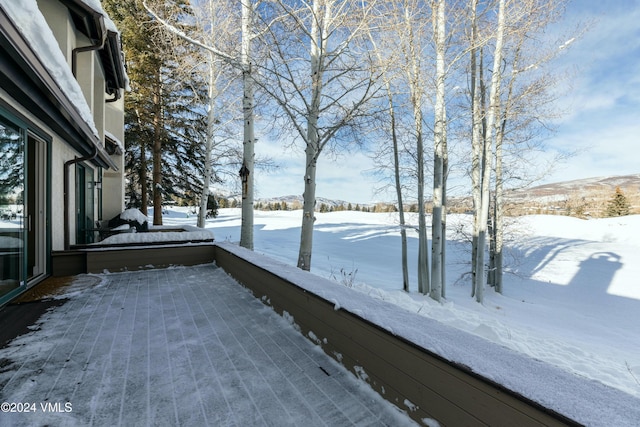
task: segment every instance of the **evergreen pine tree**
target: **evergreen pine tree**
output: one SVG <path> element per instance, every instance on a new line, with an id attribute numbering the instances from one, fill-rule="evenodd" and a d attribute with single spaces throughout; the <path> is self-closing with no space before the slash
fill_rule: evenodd
<path id="1" fill-rule="evenodd" d="M 606 215 L 610 217 L 629 215 L 630 211 L 630 205 L 626 197 L 620 188 L 621 187 L 616 187 L 614 196 L 610 199 L 607 206 Z"/>
<path id="2" fill-rule="evenodd" d="M 187 194 L 200 194 L 202 165 L 195 162 L 202 147 L 202 139 L 206 132 L 206 110 L 203 104 L 206 97 L 206 83 L 201 74 L 195 71 L 195 65 L 187 66 L 181 60 L 195 57 L 192 53 L 193 48 L 165 30 L 161 25 L 151 21 L 140 0 L 125 1 L 113 0 L 103 0 L 102 5 L 121 31 L 123 46 L 131 90 L 125 94 L 125 169 L 127 177 L 127 192 L 134 206 L 139 207 L 146 215 L 150 197 L 153 197 L 154 215 L 154 224 L 162 224 L 161 208 L 162 200 L 172 196 L 183 197 Z M 179 0 L 173 3 L 183 15 L 190 12 L 187 0 Z"/>
<path id="3" fill-rule="evenodd" d="M 219 212 L 218 211 L 219 205 L 214 195 L 210 195 L 208 196 L 207 205 L 207 217 L 211 218 L 215 218 L 217 217 Z"/>
<path id="4" fill-rule="evenodd" d="M 19 193 L 21 198 L 24 191 L 24 184 L 22 179 L 24 172 L 24 145 L 20 136 L 19 128 L 13 129 L 12 126 L 4 122 L 0 121 L 0 192 L 3 196 L 2 204 L 9 204 L 9 195 Z"/>

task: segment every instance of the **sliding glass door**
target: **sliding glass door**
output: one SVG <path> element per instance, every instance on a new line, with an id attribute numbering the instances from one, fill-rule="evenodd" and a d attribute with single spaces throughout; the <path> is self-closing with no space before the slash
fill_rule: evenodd
<path id="1" fill-rule="evenodd" d="M 25 207 L 26 216 L 27 250 L 27 280 L 32 281 L 41 277 L 47 272 L 47 253 L 48 243 L 46 239 L 47 234 L 46 229 L 48 221 L 47 208 L 47 178 L 48 174 L 47 167 L 47 146 L 46 142 L 30 134 L 27 138 L 27 201 Z"/>
<path id="2" fill-rule="evenodd" d="M 26 125 L 18 125 L 19 121 L 0 115 L 0 304 L 4 303 L 45 277 L 48 270 L 49 243 L 47 239 L 48 234 L 48 178 L 49 174 L 48 143 L 31 132 Z"/>
<path id="3" fill-rule="evenodd" d="M 24 263 L 25 235 L 26 226 L 25 213 L 25 131 L 7 120 L 0 116 L 0 302 L 20 292 L 20 287 L 25 285 Z"/>

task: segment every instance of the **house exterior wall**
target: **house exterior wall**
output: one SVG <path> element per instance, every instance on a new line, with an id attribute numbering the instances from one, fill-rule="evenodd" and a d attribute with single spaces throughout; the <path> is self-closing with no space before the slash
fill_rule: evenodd
<path id="1" fill-rule="evenodd" d="M 51 250 L 64 250 L 64 216 L 64 198 L 59 196 L 64 193 L 64 163 L 78 156 L 78 154 L 72 149 L 59 137 L 55 137 L 52 142 L 51 151 L 51 176 L 50 181 L 52 197 L 51 198 L 51 224 L 60 226 L 51 227 Z M 69 240 L 74 243 L 77 240 L 76 231 L 76 217 L 73 213 L 75 209 L 76 192 L 75 175 L 72 168 L 69 174 L 68 196 L 70 203 L 69 209 L 70 213 L 68 220 Z"/>
<path id="2" fill-rule="evenodd" d="M 109 134 L 115 136 L 120 142 L 124 143 L 124 105 L 122 97 L 114 102 L 106 102 L 107 97 L 105 93 L 105 78 L 103 69 L 96 51 L 89 51 L 76 54 L 76 78 L 81 88 L 87 103 L 93 115 L 94 123 L 103 147 L 105 147 L 105 135 Z M 60 1 L 38 0 L 38 5 L 53 32 L 56 39 L 71 68 L 72 62 L 73 49 L 91 45 L 92 41 L 75 29 L 67 8 Z M 101 218 L 109 219 L 121 213 L 124 209 L 125 188 L 124 183 L 124 158 L 122 154 L 116 154 L 111 156 L 118 169 L 107 169 L 102 172 L 102 176 L 98 176 L 98 170 L 94 171 L 94 181 L 102 183 L 102 204 L 96 196 L 94 204 L 94 210 L 97 219 L 101 209 Z M 75 216 L 71 220 L 70 230 L 75 230 Z M 74 195 L 70 200 L 76 200 Z M 70 240 L 75 241 L 75 237 Z"/>
<path id="3" fill-rule="evenodd" d="M 0 76 L 0 127 L 17 137 L 14 141 L 0 135 L 7 154 L 23 160 L 16 164 L 16 174 L 22 181 L 0 194 L 6 204 L 10 198 L 18 215 L 0 219 L 0 243 L 6 247 L 6 241 L 22 241 L 6 256 L 0 258 L 0 286 L 7 277 L 12 287 L 0 287 L 0 306 L 34 283 L 33 277 L 43 271 L 47 273 L 51 251 L 61 251 L 76 243 L 91 243 L 92 230 L 79 230 L 78 218 L 82 219 L 82 227 L 94 228 L 94 221 L 102 217 L 109 219 L 124 209 L 124 161 L 122 149 L 106 149 L 105 135 L 123 145 L 124 137 L 124 104 L 121 98 L 124 72 L 119 54 L 119 41 L 113 27 L 105 28 L 103 12 L 92 10 L 90 5 L 80 0 L 29 0 L 16 4 L 9 0 L 0 0 Z M 44 218 L 33 233 L 31 225 L 33 218 Z M 64 58 L 50 54 L 57 44 Z M 56 44 L 49 41 L 47 26 L 51 29 Z M 116 88 L 117 96 L 106 93 L 107 87 Z M 95 46 L 94 50 L 73 51 L 88 46 Z M 84 182 L 77 180 L 79 171 Z M 81 91 L 76 90 L 75 79 Z M 24 17 L 36 17 L 28 21 Z"/>
<path id="4" fill-rule="evenodd" d="M 119 170 L 109 169 L 103 171 L 102 184 L 103 189 L 102 194 L 103 200 L 102 213 L 103 219 L 111 219 L 125 210 L 125 189 L 124 172 L 125 164 L 124 153 L 120 154 L 115 154 L 110 157 L 116 164 Z M 117 139 L 119 143 L 124 144 L 125 139 L 124 134 L 124 98 L 122 97 L 114 102 L 105 103 L 105 132 Z M 121 147 L 123 153 L 125 147 Z"/>
<path id="5" fill-rule="evenodd" d="M 96 50 L 76 53 L 76 78 L 81 88 L 93 116 L 94 123 L 103 147 L 105 147 L 105 134 L 114 135 L 119 141 L 124 142 L 124 105 L 122 98 L 114 102 L 107 103 L 105 91 L 105 75 Z M 105 169 L 100 177 L 98 169 L 94 170 L 94 182 L 102 182 L 101 200 L 95 196 L 93 209 L 95 218 L 109 219 L 124 211 L 124 159 L 122 154 L 116 154 L 111 156 L 118 169 Z M 92 41 L 74 28 L 67 8 L 59 2 L 47 0 L 38 0 L 38 5 L 53 31 L 60 47 L 65 56 L 70 67 L 72 63 L 73 49 L 92 45 Z M 69 229 L 75 231 L 75 216 L 71 215 Z M 75 200 L 75 194 L 70 194 L 70 200 Z M 62 152 L 68 154 L 67 150 L 62 149 Z M 76 241 L 75 237 L 71 237 L 71 241 Z"/>

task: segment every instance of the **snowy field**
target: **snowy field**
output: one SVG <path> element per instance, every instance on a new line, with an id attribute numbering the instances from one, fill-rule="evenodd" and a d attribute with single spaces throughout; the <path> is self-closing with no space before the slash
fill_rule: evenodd
<path id="1" fill-rule="evenodd" d="M 530 216 L 511 221 L 505 260 L 506 268 L 504 296 L 488 291 L 483 305 L 478 304 L 470 297 L 469 272 L 469 246 L 464 237 L 469 230 L 468 216 L 452 214 L 449 218 L 449 242 L 447 250 L 447 300 L 441 305 L 418 293 L 416 276 L 417 240 L 415 234 L 408 240 L 412 293 L 401 292 L 400 240 L 396 214 L 351 212 L 317 213 L 311 271 L 320 276 L 331 278 L 347 286 L 462 330 L 590 379 L 594 379 L 640 398 L 640 239 L 640 216 L 586 220 L 557 216 Z M 300 235 L 301 211 L 255 211 L 255 251 L 295 266 Z M 217 241 L 238 242 L 240 230 L 240 209 L 221 209 L 219 217 L 207 221 L 207 228 L 213 231 Z M 196 217 L 186 208 L 171 208 L 164 217 L 164 225 L 195 225 Z"/>

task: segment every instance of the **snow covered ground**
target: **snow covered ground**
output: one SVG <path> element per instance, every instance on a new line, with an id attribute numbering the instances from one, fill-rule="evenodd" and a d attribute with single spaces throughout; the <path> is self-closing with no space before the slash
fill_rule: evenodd
<path id="1" fill-rule="evenodd" d="M 469 218 L 464 215 L 450 215 L 446 302 L 439 304 L 417 293 L 416 268 L 417 238 L 409 238 L 411 285 L 412 293 L 401 292 L 400 242 L 396 216 L 392 214 L 352 212 L 317 213 L 312 270 L 315 274 L 334 279 L 357 290 L 486 339 L 579 375 L 601 382 L 640 398 L 640 246 L 640 216 L 586 220 L 557 216 L 531 216 L 514 219 L 510 225 L 511 235 L 507 250 L 504 296 L 488 291 L 483 306 L 471 299 L 467 273 L 469 269 L 469 245 L 464 240 L 464 231 L 469 229 Z M 301 211 L 257 212 L 255 216 L 255 250 L 290 265 L 296 265 Z M 237 209 L 222 209 L 216 219 L 208 220 L 207 228 L 213 230 L 217 241 L 238 242 L 241 212 Z M 185 208 L 173 208 L 164 218 L 164 225 L 195 225 L 195 217 Z"/>
<path id="2" fill-rule="evenodd" d="M 468 216 L 450 216 L 447 300 L 441 305 L 415 291 L 416 238 L 410 237 L 412 293 L 401 292 L 398 228 L 394 214 L 347 212 L 317 214 L 312 275 L 294 268 L 298 248 L 300 211 L 255 212 L 255 253 L 236 247 L 240 229 L 240 210 L 222 209 L 218 218 L 207 221 L 207 228 L 225 248 L 232 248 L 305 286 L 340 307 L 360 315 L 458 363 L 462 363 L 496 381 L 588 426 L 636 426 L 640 415 L 640 331 L 640 288 L 637 281 L 640 265 L 640 216 L 588 221 L 557 216 L 532 216 L 514 220 L 511 226 L 504 296 L 488 290 L 484 306 L 473 302 L 468 285 Z M 33 333 L 22 337 L 0 352 L 5 368 L 0 371 L 2 398 L 73 403 L 73 414 L 61 411 L 55 419 L 66 425 L 109 424 L 115 415 L 124 426 L 143 414 L 140 422 L 148 424 L 168 417 L 179 424 L 182 417 L 199 416 L 198 425 L 216 425 L 220 415 L 230 417 L 230 424 L 245 425 L 245 418 L 262 412 L 204 409 L 220 393 L 247 391 L 234 385 L 237 381 L 251 383 L 269 372 L 265 366 L 232 378 L 218 375 L 214 364 L 206 384 L 220 384 L 220 389 L 200 387 L 196 399 L 184 399 L 182 373 L 169 382 L 165 374 L 184 369 L 183 350 L 205 340 L 193 339 L 195 320 L 229 307 L 203 309 L 203 305 L 222 301 L 209 290 L 212 265 L 134 273 L 90 275 L 101 283 L 88 292 L 81 283 L 67 291 L 70 302 L 43 317 Z M 188 208 L 173 208 L 164 217 L 164 228 L 191 228 L 197 220 Z M 0 416 L 0 425 L 29 425 L 51 421 L 50 412 L 33 415 Z M 266 416 L 270 421 L 289 419 L 265 403 Z M 219 358 L 198 358 L 194 349 L 190 367 L 199 366 Z M 174 317 L 163 322 L 151 321 L 158 309 Z M 198 334 L 218 333 L 217 327 L 197 329 Z M 163 354 L 165 368 L 148 359 Z M 95 406 L 102 396 L 111 396 L 106 407 Z M 259 359 L 262 354 L 248 353 L 242 360 Z M 174 405 L 157 405 L 156 398 L 167 399 Z M 143 242 L 147 235 L 164 233 L 132 233 Z M 158 343 L 149 337 L 174 337 Z M 312 425 L 328 423 L 322 415 Z M 174 319 L 176 313 L 189 313 L 184 319 Z M 317 399 L 302 397 L 308 407 Z M 256 321 L 252 315 L 242 315 L 244 321 Z M 319 275 L 342 284 L 334 286 Z M 347 287 L 363 293 L 359 298 Z M 199 379 L 197 369 L 188 374 Z M 254 330 L 246 323 L 240 330 Z M 269 327 L 255 336 L 267 335 Z M 211 351 L 206 345 L 196 351 Z M 410 423 L 405 417 L 396 422 Z"/>

